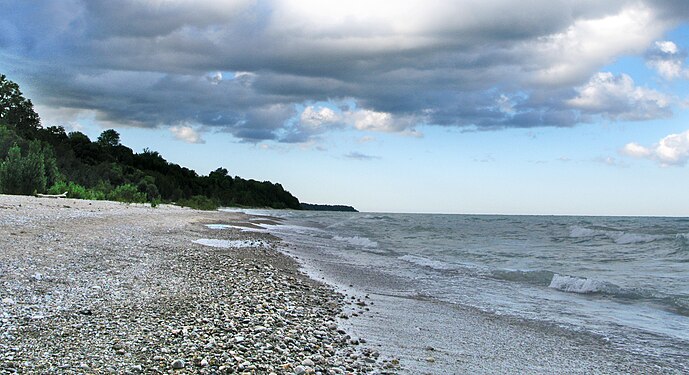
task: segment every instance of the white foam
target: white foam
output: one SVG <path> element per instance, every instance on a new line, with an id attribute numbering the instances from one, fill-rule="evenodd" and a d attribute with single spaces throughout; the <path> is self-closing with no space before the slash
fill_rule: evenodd
<path id="1" fill-rule="evenodd" d="M 365 237 L 353 236 L 355 237 L 348 237 L 334 236 L 333 239 L 339 241 L 349 243 L 350 245 L 363 247 L 368 248 L 373 248 L 378 247 L 378 243 L 369 239 Z"/>
<path id="2" fill-rule="evenodd" d="M 221 248 L 238 248 L 261 247 L 266 247 L 266 242 L 259 240 L 230 240 L 208 239 L 199 239 L 192 242 L 206 246 Z"/>
<path id="3" fill-rule="evenodd" d="M 555 289 L 566 292 L 586 294 L 600 292 L 603 286 L 601 282 L 595 280 L 584 278 L 580 278 L 564 275 L 554 274 L 549 287 Z"/>
<path id="4" fill-rule="evenodd" d="M 658 235 L 641 234 L 633 233 L 620 232 L 610 234 L 609 237 L 612 238 L 615 243 L 620 244 L 626 244 L 647 243 L 666 238 L 666 236 Z"/>
<path id="5" fill-rule="evenodd" d="M 573 238 L 581 238 L 594 237 L 603 234 L 603 232 L 601 231 L 583 227 L 579 226 L 572 226 L 570 229 L 570 237 Z"/>
<path id="6" fill-rule="evenodd" d="M 660 240 L 671 238 L 665 235 L 658 235 L 637 233 L 612 230 L 600 230 L 582 227 L 580 226 L 572 226 L 570 229 L 570 238 L 590 238 L 599 236 L 611 239 L 615 243 L 624 245 L 628 244 L 647 243 Z"/>
<path id="7" fill-rule="evenodd" d="M 206 228 L 207 227 L 210 229 L 220 230 L 225 229 L 236 228 L 235 226 L 224 224 L 206 224 Z"/>
<path id="8" fill-rule="evenodd" d="M 437 270 L 448 270 L 453 269 L 452 265 L 447 263 L 419 256 L 413 255 L 403 255 L 405 256 L 398 257 L 398 259 L 414 264 L 422 266 L 431 268 Z"/>
<path id="9" fill-rule="evenodd" d="M 241 231 L 242 232 L 262 232 L 266 231 L 266 228 L 262 227 L 260 228 L 241 226 L 225 224 L 206 224 L 206 226 L 210 229 L 218 230 L 231 229 L 237 229 Z"/>

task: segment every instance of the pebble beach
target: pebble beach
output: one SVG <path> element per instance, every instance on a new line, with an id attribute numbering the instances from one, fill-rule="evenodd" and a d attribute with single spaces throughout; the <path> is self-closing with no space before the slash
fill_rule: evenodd
<path id="1" fill-rule="evenodd" d="M 235 230 L 216 231 L 207 224 L 251 226 L 248 215 L 218 211 L 201 211 L 166 205 L 156 207 L 110 202 L 1 195 L 0 203 L 0 373 L 85 374 L 206 374 L 229 373 L 266 374 L 332 374 L 397 373 L 397 360 L 383 358 L 361 340 L 351 337 L 337 323 L 345 303 L 344 296 L 304 275 L 295 261 L 279 252 L 280 240 L 265 233 Z M 213 240 L 236 246 L 215 246 Z"/>

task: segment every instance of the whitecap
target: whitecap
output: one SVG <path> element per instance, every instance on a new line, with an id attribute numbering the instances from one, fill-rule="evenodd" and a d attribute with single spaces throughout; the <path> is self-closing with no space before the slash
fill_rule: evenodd
<path id="1" fill-rule="evenodd" d="M 334 236 L 333 239 L 341 242 L 345 242 L 351 245 L 356 246 L 368 248 L 373 248 L 378 247 L 378 243 L 369 239 L 365 237 L 353 236 L 355 237 L 350 237 Z"/>
<path id="2" fill-rule="evenodd" d="M 550 283 L 549 287 L 555 289 L 566 292 L 585 294 L 601 292 L 603 289 L 604 284 L 598 281 L 592 279 L 575 277 L 564 275 L 554 274 Z"/>
<path id="3" fill-rule="evenodd" d="M 192 241 L 192 242 L 206 246 L 221 248 L 239 248 L 260 247 L 264 247 L 267 245 L 264 241 L 258 240 L 231 240 L 209 239 L 200 239 Z"/>
<path id="4" fill-rule="evenodd" d="M 414 264 L 425 267 L 428 267 L 437 270 L 450 270 L 455 268 L 451 264 L 419 256 L 413 255 L 403 255 L 405 256 L 398 257 L 398 259 Z"/>

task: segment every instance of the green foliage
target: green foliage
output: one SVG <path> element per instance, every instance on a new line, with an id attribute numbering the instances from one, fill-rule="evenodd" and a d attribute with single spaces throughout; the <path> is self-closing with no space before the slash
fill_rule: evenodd
<path id="1" fill-rule="evenodd" d="M 216 210 L 219 206 L 217 202 L 207 197 L 201 195 L 197 195 L 187 199 L 181 199 L 176 203 L 181 206 L 188 207 L 201 210 Z"/>
<path id="2" fill-rule="evenodd" d="M 29 195 L 38 192 L 44 192 L 47 185 L 55 180 L 58 176 L 56 164 L 51 152 L 45 152 L 38 141 L 29 142 L 29 147 L 26 155 L 22 155 L 21 148 L 17 145 L 10 147 L 4 160 L 0 164 L 0 192 L 7 194 L 18 194 Z"/>
<path id="3" fill-rule="evenodd" d="M 115 147 L 120 145 L 120 134 L 112 128 L 107 130 L 103 131 L 97 140 L 98 145 L 102 147 Z"/>
<path id="4" fill-rule="evenodd" d="M 105 200 L 106 196 L 105 192 L 96 188 L 97 189 L 88 189 L 80 185 L 73 182 L 58 181 L 48 189 L 48 194 L 61 194 L 67 192 L 67 197 L 72 198 L 78 199 L 95 200 Z"/>
<path id="5" fill-rule="evenodd" d="M 18 145 L 22 140 L 16 133 L 16 132 L 5 125 L 0 125 L 0 160 L 6 158 L 9 150 L 13 145 Z"/>
<path id="6" fill-rule="evenodd" d="M 145 203 L 147 199 L 145 194 L 138 191 L 137 187 L 131 184 L 125 184 L 117 187 L 110 192 L 107 196 L 108 199 L 111 200 L 129 203 Z"/>
<path id="7" fill-rule="evenodd" d="M 17 132 L 23 135 L 29 135 L 41 128 L 39 115 L 34 111 L 32 102 L 25 98 L 16 83 L 7 79 L 5 75 L 0 74 L 0 121 L 15 128 Z"/>

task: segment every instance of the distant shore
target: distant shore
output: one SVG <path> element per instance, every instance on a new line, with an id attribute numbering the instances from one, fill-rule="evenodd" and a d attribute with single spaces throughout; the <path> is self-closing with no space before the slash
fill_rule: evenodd
<path id="1" fill-rule="evenodd" d="M 111 202 L 0 195 L 0 284 L 0 373 L 169 373 L 180 369 L 182 373 L 319 373 L 330 374 L 381 372 L 395 373 L 394 365 L 379 358 L 375 351 L 352 342 L 335 320 L 343 306 L 342 296 L 300 273 L 295 261 L 275 250 L 279 240 L 267 234 L 229 230 L 218 231 L 208 228 L 206 224 L 250 225 L 248 216 L 238 213 L 199 211 L 167 205 L 152 208 L 147 205 L 129 205 Z M 227 248 L 208 246 L 213 241 L 232 244 Z"/>

